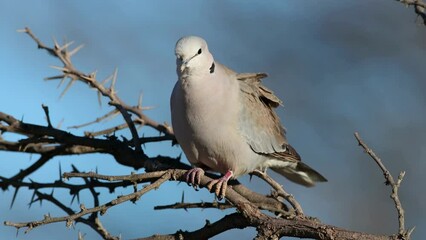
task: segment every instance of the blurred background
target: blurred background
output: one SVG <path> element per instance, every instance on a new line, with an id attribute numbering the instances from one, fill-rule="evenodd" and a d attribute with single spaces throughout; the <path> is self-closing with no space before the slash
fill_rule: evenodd
<path id="1" fill-rule="evenodd" d="M 117 94 L 128 104 L 136 105 L 139 94 L 143 93 L 143 105 L 156 107 L 146 113 L 158 122 L 170 122 L 169 97 L 176 80 L 174 46 L 179 37 L 195 34 L 206 39 L 216 60 L 239 72 L 266 72 L 271 76 L 263 82 L 285 102 L 278 112 L 288 131 L 289 142 L 298 150 L 304 161 L 327 177 L 329 182 L 308 189 L 294 184 L 279 176 L 271 173 L 301 204 L 306 214 L 317 217 L 325 223 L 353 230 L 381 234 L 397 233 L 397 215 L 381 171 L 356 143 L 353 133 L 359 131 L 364 140 L 380 156 L 395 178 L 402 169 L 407 173 L 400 190 L 400 197 L 406 212 L 406 227 L 416 227 L 412 239 L 420 239 L 426 235 L 425 208 L 426 156 L 426 28 L 416 16 L 413 10 L 395 1 L 386 0 L 330 1 L 170 1 L 16 1 L 0 1 L 0 110 L 26 122 L 47 125 L 41 104 L 49 105 L 52 124 L 65 130 L 71 126 L 91 121 L 110 110 L 105 100 L 99 108 L 96 92 L 78 82 L 60 99 L 64 86 L 58 87 L 58 82 L 42 81 L 45 77 L 57 75 L 57 71 L 47 66 L 60 64 L 58 60 L 39 50 L 29 37 L 15 30 L 28 26 L 45 43 L 52 46 L 54 37 L 61 43 L 63 39 L 86 45 L 74 58 L 74 64 L 84 72 L 98 71 L 98 79 L 102 80 L 118 68 Z M 168 182 L 159 189 L 143 196 L 136 204 L 126 203 L 109 210 L 100 220 L 111 234 L 127 239 L 147 236 L 157 233 L 173 233 L 180 229 L 191 231 L 201 228 L 207 219 L 213 222 L 234 211 L 204 210 L 183 210 L 153 211 L 154 206 L 179 202 L 183 191 L 187 202 L 212 201 L 214 196 L 204 189 L 197 192 L 183 184 Z M 86 155 L 56 158 L 29 177 L 34 181 L 51 182 L 59 178 L 59 167 L 70 172 L 72 163 L 81 171 L 98 171 L 103 174 L 129 174 L 133 169 L 120 166 L 107 155 Z M 32 191 L 20 189 L 13 207 L 10 206 L 14 191 L 0 192 L 0 221 L 29 221 L 42 219 L 44 214 L 63 216 L 64 212 L 48 202 L 28 206 Z M 85 239 L 100 239 L 94 231 L 80 223 L 68 230 L 63 222 L 36 228 L 28 233 L 0 225 L 0 239 L 77 239 L 78 232 L 85 234 Z M 11 177 L 37 160 L 38 156 L 0 152 L 0 176 Z M 163 155 L 177 157 L 182 150 L 167 143 L 145 145 L 145 150 L 150 156 Z M 253 228 L 219 234 L 213 239 L 252 239 L 256 233 Z M 266 195 L 271 188 L 256 178 L 246 176 L 239 179 L 249 187 Z M 69 130 L 76 134 L 105 128 L 124 121 L 120 118 L 78 130 Z M 132 189 L 119 189 L 112 194 L 102 190 L 100 199 L 103 204 L 119 195 L 131 193 Z M 55 196 L 68 205 L 72 203 L 68 191 L 55 190 Z M 93 204 L 88 191 L 80 195 L 80 201 L 89 207 Z M 155 136 L 159 133 L 142 127 L 140 135 Z M 75 200 L 70 206 L 77 211 L 79 205 Z M 16 136 L 5 134 L 5 139 L 16 139 Z M 116 134 L 129 136 L 126 130 Z"/>

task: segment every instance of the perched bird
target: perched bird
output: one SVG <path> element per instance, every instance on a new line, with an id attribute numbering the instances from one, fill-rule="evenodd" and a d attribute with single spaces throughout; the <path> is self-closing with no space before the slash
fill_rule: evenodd
<path id="1" fill-rule="evenodd" d="M 170 100 L 172 123 L 175 135 L 189 161 L 195 167 L 186 173 L 186 181 L 194 186 L 198 186 L 205 170 L 215 171 L 224 175 L 220 178 L 212 181 L 207 186 L 211 191 L 215 186 L 215 192 L 218 197 L 224 197 L 228 180 L 253 171 L 257 169 L 262 170 L 269 168 L 294 182 L 308 187 L 312 186 L 317 182 L 323 182 L 327 181 L 321 174 L 302 162 L 300 156 L 293 147 L 289 145 L 285 136 L 286 132 L 274 110 L 282 103 L 271 91 L 261 84 L 261 79 L 268 75 L 261 73 L 249 73 L 239 74 L 217 62 L 209 51 L 206 41 L 196 36 L 189 36 L 181 38 L 176 44 L 175 49 L 178 79 L 174 87 Z"/>

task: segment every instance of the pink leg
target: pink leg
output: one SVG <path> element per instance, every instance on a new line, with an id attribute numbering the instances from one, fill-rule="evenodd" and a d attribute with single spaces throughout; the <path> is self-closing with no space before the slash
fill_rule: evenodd
<path id="1" fill-rule="evenodd" d="M 201 178 L 204 174 L 204 170 L 201 168 L 193 168 L 189 170 L 185 173 L 185 178 L 187 183 L 191 185 L 195 188 L 196 188 L 199 186 L 201 179 Z"/>
<path id="2" fill-rule="evenodd" d="M 227 185 L 228 180 L 233 176 L 233 172 L 230 170 L 228 170 L 224 176 L 218 179 L 210 181 L 207 186 L 207 189 L 208 187 L 209 191 L 212 191 L 213 186 L 215 186 L 215 192 L 216 196 L 220 199 L 222 199 L 225 197 Z"/>

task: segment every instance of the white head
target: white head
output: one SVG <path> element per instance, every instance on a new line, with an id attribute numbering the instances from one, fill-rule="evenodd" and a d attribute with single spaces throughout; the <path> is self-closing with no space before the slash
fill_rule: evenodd
<path id="1" fill-rule="evenodd" d="M 208 73 L 213 73 L 215 67 L 214 63 L 214 59 L 210 52 L 209 52 L 207 44 L 205 40 L 199 37 L 195 36 L 188 36 L 182 38 L 177 41 L 175 48 L 175 54 L 177 58 L 176 62 L 178 75 L 182 74 L 185 71 L 199 74 Z"/>

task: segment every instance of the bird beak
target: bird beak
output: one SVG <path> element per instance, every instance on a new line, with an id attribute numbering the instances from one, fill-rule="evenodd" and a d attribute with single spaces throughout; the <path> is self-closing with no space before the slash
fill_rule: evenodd
<path id="1" fill-rule="evenodd" d="M 182 62 L 180 66 L 180 71 L 182 72 L 188 67 L 187 65 L 189 62 L 190 61 L 195 57 L 199 54 L 197 54 L 188 59 L 183 61 Z"/>
<path id="2" fill-rule="evenodd" d="M 180 72 L 182 73 L 185 69 L 187 66 L 186 65 L 188 61 L 183 61 L 180 66 Z"/>

